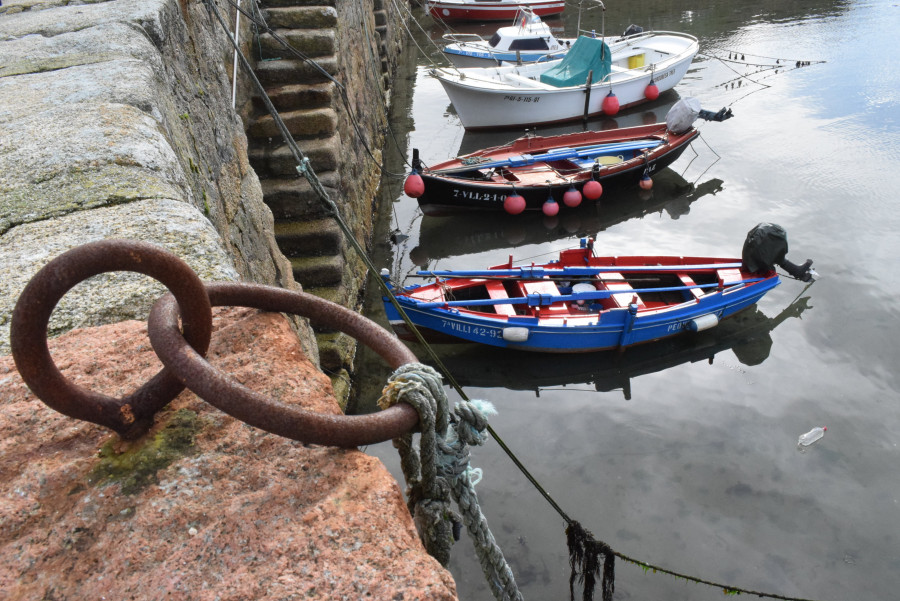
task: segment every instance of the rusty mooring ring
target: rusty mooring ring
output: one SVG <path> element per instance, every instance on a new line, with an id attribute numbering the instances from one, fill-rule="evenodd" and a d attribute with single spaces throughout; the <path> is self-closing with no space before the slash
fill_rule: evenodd
<path id="1" fill-rule="evenodd" d="M 99 424 L 114 430 L 124 439 L 134 438 L 144 433 L 152 423 L 154 414 L 183 390 L 183 384 L 166 369 L 161 370 L 152 379 L 130 394 L 119 399 L 79 387 L 64 377 L 53 361 L 47 343 L 47 327 L 54 308 L 66 293 L 83 280 L 102 273 L 114 271 L 129 271 L 144 274 L 159 281 L 172 291 L 182 312 L 185 338 L 200 356 L 205 355 L 209 344 L 212 326 L 211 307 L 201 280 L 180 258 L 156 246 L 138 241 L 108 239 L 83 245 L 60 255 L 43 267 L 29 282 L 18 299 L 12 315 L 10 335 L 12 353 L 17 369 L 28 386 L 45 404 L 66 415 Z"/>
<path id="2" fill-rule="evenodd" d="M 418 414 L 409 404 L 402 403 L 376 413 L 356 416 L 319 414 L 281 403 L 246 388 L 210 364 L 198 353 L 190 348 L 178 329 L 178 311 L 172 295 L 166 295 L 155 303 L 148 321 L 148 330 L 153 348 L 164 364 L 193 392 L 222 411 L 249 424 L 272 433 L 307 443 L 343 447 L 351 447 L 372 444 L 398 437 L 412 430 L 418 422 Z M 394 336 L 370 320 L 339 305 L 305 293 L 261 285 L 230 283 L 207 284 L 206 289 L 212 306 L 241 306 L 304 316 L 314 322 L 348 333 L 374 350 L 393 368 L 416 361 L 415 355 Z"/>

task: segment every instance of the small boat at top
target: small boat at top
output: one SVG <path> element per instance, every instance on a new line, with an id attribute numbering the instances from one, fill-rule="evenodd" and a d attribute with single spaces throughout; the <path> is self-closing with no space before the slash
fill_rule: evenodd
<path id="1" fill-rule="evenodd" d="M 574 38 L 562 39 L 556 38 L 548 25 L 529 8 L 522 8 L 516 15 L 511 25 L 498 28 L 489 41 L 477 34 L 465 33 L 448 33 L 443 35 L 443 39 L 448 42 L 441 51 L 457 67 L 482 67 L 499 64 L 504 61 L 527 63 L 552 60 L 562 58 L 574 42 Z"/>
<path id="2" fill-rule="evenodd" d="M 613 116 L 622 109 L 658 98 L 660 94 L 673 88 L 682 79 L 699 50 L 699 44 L 696 38 L 687 34 L 671 32 L 641 32 L 618 40 L 611 46 L 600 38 L 579 36 L 562 59 L 519 65 L 460 68 L 452 67 L 431 69 L 430 73 L 438 79 L 448 96 L 463 126 L 467 129 L 508 128 L 565 122 L 602 114 Z"/>
<path id="3" fill-rule="evenodd" d="M 427 12 L 436 19 L 446 21 L 490 21 L 509 20 L 515 17 L 518 10 L 524 7 L 532 10 L 534 14 L 541 16 L 558 15 L 564 11 L 566 4 L 565 0 L 426 0 L 425 5 Z"/>
<path id="4" fill-rule="evenodd" d="M 541 210 L 550 217 L 556 215 L 562 206 L 572 208 L 580 205 L 583 198 L 596 201 L 605 190 L 642 183 L 652 185 L 651 176 L 674 162 L 700 133 L 692 124 L 698 118 L 721 121 L 732 116 L 730 110 L 723 109 L 716 113 L 703 110 L 695 98 L 683 98 L 672 107 L 663 123 L 608 130 L 580 132 L 546 137 L 527 135 L 504 145 L 484 149 L 428 167 L 422 165 L 417 148 L 413 152 L 412 172 L 404 184 L 406 194 L 416 199 L 425 215 L 441 215 L 467 211 L 505 211 L 510 214 Z"/>
<path id="5" fill-rule="evenodd" d="M 618 349 L 715 327 L 719 322 L 752 305 L 781 282 L 774 268 L 777 264 L 802 281 L 810 281 L 814 275 L 809 261 L 799 267 L 786 260 L 787 240 L 783 229 L 773 224 L 761 224 L 749 232 L 741 258 L 670 256 L 594 256 L 592 239 L 583 239 L 580 248 L 561 251 L 558 259 L 545 264 L 514 265 L 511 256 L 507 264 L 476 271 L 419 271 L 420 276 L 435 278 L 433 283 L 391 290 L 397 305 L 426 340 L 450 342 L 469 342 L 527 351 L 571 353 Z M 390 297 L 382 298 L 390 325 L 402 339 L 417 340 Z"/>

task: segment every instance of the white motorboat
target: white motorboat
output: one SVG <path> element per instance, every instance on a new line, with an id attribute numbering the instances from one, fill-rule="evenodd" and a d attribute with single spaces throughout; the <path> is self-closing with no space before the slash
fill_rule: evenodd
<path id="1" fill-rule="evenodd" d="M 519 65 L 508 65 L 480 68 L 435 68 L 430 71 L 442 84 L 463 126 L 467 129 L 506 128 L 563 122 L 601 114 L 614 115 L 620 110 L 657 98 L 659 94 L 671 89 L 682 79 L 699 50 L 698 39 L 688 34 L 672 32 L 643 32 L 615 40 L 610 46 L 601 38 L 579 36 L 563 59 Z"/>

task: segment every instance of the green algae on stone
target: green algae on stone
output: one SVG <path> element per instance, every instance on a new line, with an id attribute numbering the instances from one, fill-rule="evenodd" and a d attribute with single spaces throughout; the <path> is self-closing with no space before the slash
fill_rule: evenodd
<path id="1" fill-rule="evenodd" d="M 156 475 L 158 471 L 165 468 L 178 459 L 192 453 L 195 437 L 200 427 L 200 420 L 195 412 L 182 408 L 172 415 L 165 426 L 122 453 L 117 453 L 114 448 L 119 442 L 119 438 L 113 438 L 100 449 L 99 454 L 101 460 L 89 476 L 89 481 L 96 484 L 103 483 L 119 483 L 123 493 L 129 495 L 138 492 L 148 485 L 156 482 Z"/>

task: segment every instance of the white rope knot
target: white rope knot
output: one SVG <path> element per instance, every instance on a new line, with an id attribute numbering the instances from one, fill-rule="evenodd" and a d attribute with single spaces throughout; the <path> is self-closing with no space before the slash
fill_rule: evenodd
<path id="1" fill-rule="evenodd" d="M 487 415 L 493 415 L 497 413 L 493 405 L 487 401 L 477 400 L 458 402 L 455 407 L 455 414 L 459 421 L 456 427 L 459 439 L 465 444 L 482 446 L 485 442 L 487 437 L 483 434 L 488 424 Z"/>

